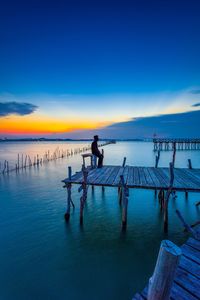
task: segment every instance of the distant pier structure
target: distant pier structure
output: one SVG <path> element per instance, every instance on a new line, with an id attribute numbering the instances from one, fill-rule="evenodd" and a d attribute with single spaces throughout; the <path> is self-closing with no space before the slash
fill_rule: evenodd
<path id="1" fill-rule="evenodd" d="M 155 151 L 173 151 L 175 147 L 177 151 L 178 150 L 200 150 L 200 138 L 195 138 L 191 139 L 187 138 L 188 139 L 180 138 L 153 138 L 154 150 Z"/>

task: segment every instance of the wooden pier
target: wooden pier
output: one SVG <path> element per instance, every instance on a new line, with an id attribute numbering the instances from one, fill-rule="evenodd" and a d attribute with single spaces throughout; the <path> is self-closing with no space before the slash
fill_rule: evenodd
<path id="1" fill-rule="evenodd" d="M 169 168 L 140 167 L 132 166 L 119 166 L 107 165 L 99 169 L 97 168 L 92 169 L 88 168 L 87 186 L 89 185 L 117 187 L 120 185 L 121 175 L 123 175 L 125 184 L 126 184 L 127 188 L 134 188 L 149 189 L 158 190 L 162 189 L 167 190 L 169 186 L 170 180 L 170 172 Z M 185 191 L 200 192 L 200 169 L 174 168 L 174 180 L 173 189 L 179 191 Z M 84 172 L 80 171 L 70 177 L 63 180 L 64 183 L 79 184 L 83 184 L 83 173 Z"/>
<path id="2" fill-rule="evenodd" d="M 102 188 L 107 187 L 118 187 L 119 202 L 122 207 L 122 228 L 126 228 L 127 222 L 129 188 L 152 189 L 157 194 L 158 190 L 158 199 L 161 211 L 163 211 L 163 219 L 164 231 L 168 232 L 168 204 L 170 196 L 175 197 L 176 191 L 184 191 L 187 199 L 188 195 L 188 192 L 200 192 L 200 169 L 196 169 L 174 168 L 174 163 L 170 163 L 170 167 L 168 168 L 147 167 L 125 166 L 126 158 L 121 166 L 106 165 L 101 168 L 86 167 L 83 165 L 82 169 L 83 170 L 72 175 L 71 167 L 69 167 L 68 174 L 68 178 L 64 179 L 64 188 L 67 188 L 68 193 L 67 202 L 67 210 L 65 216 L 66 221 L 69 221 L 70 217 L 70 210 L 73 205 L 73 202 L 71 198 L 71 190 L 72 184 L 80 185 L 78 191 L 83 193 L 80 199 L 80 223 L 83 223 L 83 212 L 85 203 L 87 199 L 87 191 L 89 186 L 102 186 Z"/>
<path id="3" fill-rule="evenodd" d="M 154 151 L 173 151 L 175 145 L 177 150 L 200 150 L 200 138 L 190 139 L 183 139 L 179 138 L 175 139 L 155 138 L 153 140 L 154 147 Z"/>
<path id="4" fill-rule="evenodd" d="M 149 282 L 143 291 L 134 295 L 133 300 L 195 300 L 200 299 L 200 227 L 195 228 L 196 238 L 189 238 L 184 245 L 179 248 L 170 241 L 163 241 L 162 243 L 153 275 L 150 279 Z"/>
<path id="5" fill-rule="evenodd" d="M 176 191 L 180 191 L 185 192 L 186 198 L 188 197 L 188 192 L 200 192 L 200 169 L 184 168 L 174 168 L 175 156 L 175 148 L 172 163 L 169 164 L 169 168 L 157 168 L 159 157 L 157 157 L 156 167 L 149 167 L 127 166 L 125 157 L 122 166 L 107 165 L 97 169 L 91 162 L 91 166 L 85 168 L 85 160 L 81 172 L 76 172 L 73 176 L 71 167 L 68 167 L 68 177 L 62 181 L 68 193 L 67 200 L 67 209 L 65 215 L 65 220 L 69 223 L 70 215 L 70 211 L 74 204 L 71 197 L 71 192 L 72 184 L 79 185 L 78 191 L 82 193 L 80 199 L 80 224 L 83 225 L 83 214 L 85 203 L 87 199 L 87 191 L 90 186 L 101 186 L 103 190 L 105 186 L 118 188 L 119 205 L 122 207 L 122 230 L 126 229 L 127 225 L 128 202 L 129 188 L 149 189 L 154 190 L 159 202 L 161 211 L 163 212 L 163 219 L 164 231 L 168 232 L 168 204 L 170 197 L 176 198 Z M 180 248 L 171 242 L 167 240 L 162 241 L 155 269 L 153 274 L 144 290 L 134 296 L 133 300 L 200 300 L 200 228 L 194 230 L 193 227 L 200 223 L 200 220 L 191 226 L 187 224 L 178 209 L 176 212 L 179 218 L 185 227 L 193 236 Z M 200 205 L 199 201 L 196 205 Z"/>

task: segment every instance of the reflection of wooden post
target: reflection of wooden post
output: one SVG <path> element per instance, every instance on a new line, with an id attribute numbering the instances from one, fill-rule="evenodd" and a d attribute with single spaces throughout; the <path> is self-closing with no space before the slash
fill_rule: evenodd
<path id="1" fill-rule="evenodd" d="M 157 260 L 155 268 L 153 275 L 149 280 L 148 293 L 147 299 L 150 300 L 169 300 L 170 298 L 170 294 L 175 274 L 176 269 L 179 263 L 182 252 L 180 248 L 170 241 L 164 239 L 161 243 L 160 249 Z"/>

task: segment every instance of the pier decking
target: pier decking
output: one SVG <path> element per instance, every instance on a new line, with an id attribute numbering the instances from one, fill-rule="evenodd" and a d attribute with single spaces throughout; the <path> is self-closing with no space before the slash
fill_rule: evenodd
<path id="1" fill-rule="evenodd" d="M 120 177 L 122 174 L 124 178 L 124 182 L 128 188 L 138 188 L 158 190 L 161 189 L 167 190 L 169 188 L 170 180 L 170 173 L 169 168 L 140 167 L 130 166 L 114 166 L 108 165 L 98 169 L 99 168 L 91 169 L 88 168 L 89 171 L 87 179 L 87 185 L 107 186 L 116 187 L 120 186 Z M 174 168 L 174 178 L 173 189 L 179 191 L 187 191 L 200 192 L 200 169 Z M 83 183 L 83 172 L 81 171 L 71 176 L 71 178 L 67 178 L 63 180 L 64 183 L 81 184 Z"/>
<path id="2" fill-rule="evenodd" d="M 170 300 L 195 300 L 200 299 L 200 240 L 193 238 L 189 238 L 184 245 L 181 246 L 182 253 L 178 267 L 174 278 L 170 295 Z M 137 293 L 132 300 L 147 300 L 148 290 L 148 284 L 145 289 L 141 293 Z M 200 232 L 200 226 L 195 230 Z"/>

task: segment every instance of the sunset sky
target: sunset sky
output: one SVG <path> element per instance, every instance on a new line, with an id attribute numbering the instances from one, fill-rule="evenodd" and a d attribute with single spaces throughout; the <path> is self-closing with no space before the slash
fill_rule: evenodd
<path id="1" fill-rule="evenodd" d="M 84 138 L 103 128 L 118 128 L 112 124 L 133 124 L 140 117 L 150 121 L 152 117 L 159 115 L 165 116 L 174 114 L 174 118 L 184 112 L 194 112 L 195 117 L 200 105 L 200 2 L 192 0 L 188 2 L 184 1 L 147 1 L 142 0 L 124 1 L 45 1 L 8 1 L 2 3 L 0 13 L 0 137 L 14 136 L 75 137 L 81 137 L 84 131 Z M 152 131 L 144 134 L 138 129 L 136 136 L 151 135 L 155 129 L 155 123 Z M 127 136 L 131 137 L 130 128 Z"/>

